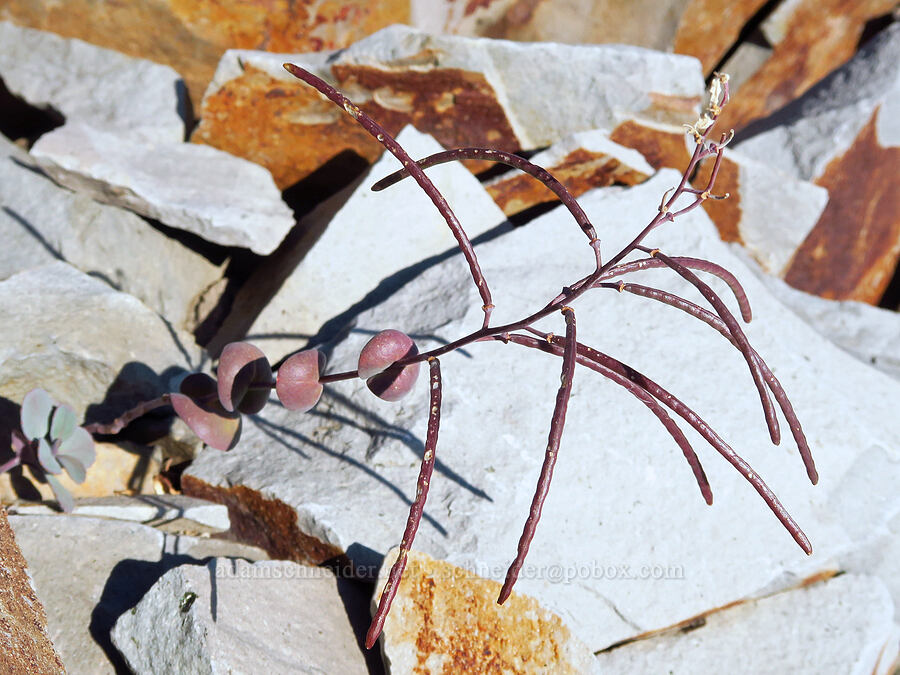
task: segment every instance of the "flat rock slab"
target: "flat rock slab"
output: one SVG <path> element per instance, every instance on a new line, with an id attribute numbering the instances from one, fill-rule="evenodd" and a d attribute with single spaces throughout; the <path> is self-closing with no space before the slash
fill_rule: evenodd
<path id="1" fill-rule="evenodd" d="M 639 672 L 656 672 L 700 674 L 729 672 L 764 673 L 787 672 L 812 675 L 820 673 L 889 673 L 900 646 L 900 631 L 895 623 L 894 608 L 887 590 L 878 578 L 854 575 L 843 575 L 805 588 L 784 592 L 706 616 L 700 626 L 687 632 L 679 630 L 656 637 L 637 641 L 597 655 L 600 670 L 611 675 Z"/>
<path id="2" fill-rule="evenodd" d="M 32 154 L 46 171 L 60 184 L 104 202 L 124 207 L 178 229 L 186 230 L 216 244 L 244 247 L 263 255 L 273 252 L 295 222 L 292 213 L 283 200 L 268 171 L 252 163 L 212 148 L 183 143 L 149 143 L 125 133 L 82 124 L 70 123 L 40 138 L 32 149 Z"/>
<path id="3" fill-rule="evenodd" d="M 163 575 L 131 612 L 122 613 L 112 632 L 112 640 L 134 673 L 281 673 L 367 673 L 366 660 L 360 649 L 345 607 L 345 597 L 333 572 L 325 568 L 307 567 L 284 561 L 270 561 L 251 564 L 241 560 L 216 558 L 203 567 L 183 565 Z"/>
<path id="4" fill-rule="evenodd" d="M 204 98 L 200 122 L 191 140 L 217 147 L 270 168 L 279 187 L 291 185 L 343 151 L 350 150 L 372 162 L 381 154 L 381 146 L 356 124 L 354 120 L 283 69 L 282 64 L 289 60 L 335 85 L 394 135 L 407 123 L 434 136 L 444 147 L 480 146 L 507 150 L 534 149 L 550 145 L 573 132 L 612 127 L 614 114 L 627 114 L 677 123 L 694 122 L 704 92 L 698 63 L 691 58 L 620 45 L 571 46 L 552 43 L 526 44 L 495 40 L 431 35 L 400 25 L 382 30 L 340 52 L 329 54 L 276 54 L 235 50 L 226 53 Z"/>
<path id="5" fill-rule="evenodd" d="M 600 672 L 593 654 L 584 643 L 575 638 L 559 617 L 548 611 L 532 598 L 514 592 L 502 606 L 495 603 L 502 584 L 482 578 L 468 570 L 434 559 L 422 553 L 412 552 L 385 624 L 380 642 L 385 662 L 390 673 L 437 672 L 457 672 L 463 668 L 469 672 L 586 674 Z M 386 556 L 373 599 L 373 610 L 388 579 L 388 573 L 400 549 L 394 549 Z"/>
<path id="6" fill-rule="evenodd" d="M 0 506 L 0 616 L 4 617 L 0 623 L 0 667 L 6 673 L 30 673 L 65 674 L 65 668 L 48 634 L 46 613 L 36 594 L 25 560 L 17 544 L 4 509 Z"/>
<path id="7" fill-rule="evenodd" d="M 222 277 L 222 269 L 202 256 L 150 226 L 145 220 L 127 210 L 98 203 L 86 195 L 74 193 L 57 185 L 41 174 L 28 154 L 0 137 L 0 237 L 5 243 L 0 252 L 0 281 L 18 272 L 58 260 L 64 260 L 82 271 L 105 281 L 116 289 L 133 295 L 179 328 L 188 328 L 196 322 L 195 309 L 201 295 Z"/>
<path id="8" fill-rule="evenodd" d="M 200 356 L 190 336 L 172 329 L 158 315 L 132 296 L 117 291 L 63 262 L 52 263 L 18 273 L 0 283 L 0 316 L 9 318 L 0 325 L 0 396 L 19 404 L 27 392 L 36 387 L 44 388 L 56 400 L 72 407 L 81 420 L 88 407 L 103 422 L 110 421 L 136 403 L 152 399 L 168 390 L 170 377 L 193 369 Z"/>
<path id="9" fill-rule="evenodd" d="M 752 137 L 737 144 L 741 153 L 768 163 L 803 180 L 811 181 L 828 190 L 829 203 L 783 277 L 794 287 L 829 298 L 855 300 L 877 304 L 895 272 L 900 256 L 900 127 L 900 26 L 896 22 L 866 44 L 852 61 L 771 118 L 746 130 Z"/>
<path id="10" fill-rule="evenodd" d="M 175 524 L 200 532 L 224 532 L 231 528 L 226 506 L 182 495 L 166 495 L 113 496 L 75 499 L 75 508 L 67 515 L 123 520 L 142 523 L 167 531 Z M 10 513 L 18 515 L 49 515 L 53 513 L 48 506 L 40 504 L 20 504 L 10 508 Z"/>
<path id="11" fill-rule="evenodd" d="M 633 185 L 644 181 L 655 171 L 639 152 L 612 142 L 606 130 L 591 130 L 570 135 L 530 158 L 531 162 L 549 171 L 573 196 L 578 197 L 590 189 L 614 184 Z M 487 182 L 485 188 L 506 215 L 512 215 L 539 204 L 558 200 L 557 195 L 532 176 L 513 170 Z"/>
<path id="12" fill-rule="evenodd" d="M 199 564 L 204 557 L 203 540 L 191 537 L 172 537 L 142 524 L 78 516 L 56 515 L 34 516 L 10 516 L 10 522 L 29 567 L 38 596 L 46 608 L 49 632 L 69 672 L 102 674 L 120 672 L 125 665 L 110 641 L 109 633 L 118 618 L 135 605 L 163 574 L 174 567 L 188 563 Z M 242 555 L 236 551 L 227 552 L 220 547 L 218 555 Z"/>
<path id="13" fill-rule="evenodd" d="M 288 248 L 283 249 L 251 279 L 240 292 L 217 340 L 207 347 L 216 354 L 226 341 L 248 336 L 273 362 L 300 348 L 329 321 L 338 329 L 366 305 L 373 305 L 372 292 L 383 298 L 416 274 L 421 262 L 441 255 L 457 246 L 453 234 L 433 203 L 410 178 L 382 192 L 371 192 L 370 185 L 401 167 L 393 156 L 385 155 L 372 167 L 349 196 L 342 192 L 324 203 L 301 222 L 305 235 Z M 506 218 L 471 173 L 456 163 L 428 169 L 428 176 L 447 199 L 471 240 L 502 224 Z M 415 158 L 441 151 L 438 142 L 408 126 L 397 138 Z"/>
<path id="14" fill-rule="evenodd" d="M 740 88 L 720 119 L 720 129 L 733 128 L 739 132 L 750 123 L 763 119 L 801 96 L 817 83 L 852 58 L 857 49 L 869 21 L 890 14 L 896 4 L 892 0 L 800 0 L 781 3 L 780 26 L 777 37 L 770 32 L 774 42 L 772 55 Z M 725 23 L 720 14 L 715 24 Z"/>
<path id="15" fill-rule="evenodd" d="M 593 651 L 763 592 L 787 588 L 806 578 L 839 567 L 842 560 L 883 535 L 900 504 L 900 421 L 894 411 L 900 384 L 840 351 L 777 301 L 730 252 L 700 209 L 653 233 L 647 243 L 671 254 L 706 257 L 730 268 L 741 278 L 753 304 L 755 320 L 746 329 L 751 341 L 783 383 L 806 430 L 821 478 L 818 487 L 808 486 L 797 451 L 787 437 L 779 448 L 771 445 L 744 360 L 719 334 L 690 316 L 648 300 L 597 291 L 576 302 L 579 337 L 653 377 L 693 408 L 759 471 L 811 539 L 816 554 L 807 559 L 744 480 L 687 429 L 705 464 L 717 503 L 707 508 L 677 447 L 644 406 L 592 372 L 578 371 L 554 481 L 517 589 L 557 614 Z M 185 492 L 231 504 L 232 521 L 283 557 L 318 562 L 343 552 L 364 570 L 369 569 L 401 538 L 421 457 L 427 417 L 427 379 L 421 376 L 413 394 L 396 405 L 374 399 L 360 380 L 329 384 L 316 410 L 298 415 L 273 405 L 246 421 L 241 442 L 232 452 L 203 451 L 182 478 Z M 560 372 L 558 360 L 515 345 L 476 344 L 442 358 L 444 403 L 435 474 L 415 549 L 498 581 L 512 559 L 538 476 Z M 494 294 L 494 325 L 521 318 L 556 295 L 559 289 L 593 270 L 593 257 L 581 230 L 558 209 L 476 249 Z M 361 346 L 377 331 L 392 326 L 411 334 L 423 351 L 481 327 L 481 305 L 459 255 L 429 269 L 382 304 L 360 316 L 350 334 L 331 354 L 331 372 L 355 369 Z M 616 251 L 656 214 L 660 196 L 680 179 L 676 172 L 662 171 L 642 185 L 615 191 L 592 191 L 581 199 L 608 252 Z M 703 301 L 694 289 L 664 270 L 651 270 L 635 280 Z M 562 332 L 562 321 L 552 317 L 537 327 Z"/>
<path id="16" fill-rule="evenodd" d="M 829 300 L 794 289 L 781 281 L 761 274 L 760 279 L 778 299 L 825 337 L 861 361 L 895 378 L 900 380 L 900 313 L 859 302 Z"/>
<path id="17" fill-rule="evenodd" d="M 75 39 L 68 39 L 52 33 L 18 26 L 6 21 L 0 21 L 0 44 L 4 45 L 0 58 L 0 77 L 8 90 L 35 107 L 55 109 L 69 121 L 79 121 L 121 130 L 153 141 L 178 142 L 184 140 L 185 128 L 183 116 L 187 114 L 184 85 L 178 73 L 170 67 L 142 59 L 137 59 Z"/>

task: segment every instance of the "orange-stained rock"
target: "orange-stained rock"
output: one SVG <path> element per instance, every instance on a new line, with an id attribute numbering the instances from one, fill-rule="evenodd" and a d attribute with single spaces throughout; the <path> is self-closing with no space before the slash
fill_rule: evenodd
<path id="1" fill-rule="evenodd" d="M 900 260 L 900 190 L 897 185 L 900 174 L 900 146 L 882 147 L 876 133 L 877 109 L 846 152 L 830 161 L 824 173 L 814 181 L 829 191 L 829 203 L 818 222 L 799 250 L 784 279 L 797 289 L 832 299 L 855 300 L 877 304 L 889 283 Z"/>
<path id="2" fill-rule="evenodd" d="M 27 564 L 17 544 L 4 509 L 0 506 L 0 673 L 30 673 L 46 675 L 66 672 L 62 662 L 48 635 L 46 613 L 34 590 L 27 569 Z"/>
<path id="3" fill-rule="evenodd" d="M 190 475 L 183 475 L 181 486 L 184 494 L 228 506 L 232 534 L 239 542 L 251 544 L 263 549 L 274 559 L 281 559 L 316 565 L 339 556 L 342 551 L 300 530 L 297 520 L 297 512 L 291 507 L 276 499 L 268 499 L 259 492 L 243 486 L 222 487 L 212 486 Z"/>
<path id="4" fill-rule="evenodd" d="M 610 140 L 623 146 L 634 149 L 641 153 L 650 165 L 655 169 L 666 167 L 684 171 L 688 165 L 693 148 L 683 128 L 667 125 L 652 124 L 645 121 L 632 119 L 619 123 L 610 134 Z"/>
<path id="5" fill-rule="evenodd" d="M 712 194 L 721 196 L 728 194 L 728 199 L 707 199 L 702 206 L 716 226 L 723 241 L 743 243 L 739 227 L 742 213 L 741 206 L 741 194 L 738 164 L 729 158 L 726 150 L 722 160 L 712 190 Z M 703 162 L 690 183 L 698 189 L 705 189 L 708 185 L 714 165 L 714 157 Z"/>
<path id="6" fill-rule="evenodd" d="M 616 184 L 629 186 L 645 181 L 654 171 L 637 152 L 610 142 L 605 132 L 596 130 L 573 135 L 531 158 L 531 162 L 546 169 L 574 196 L 578 197 L 593 188 Z M 485 188 L 508 217 L 538 204 L 559 200 L 557 195 L 535 178 L 517 170 L 512 170 L 485 184 Z"/>
<path id="7" fill-rule="evenodd" d="M 674 41 L 673 48 L 675 52 L 694 56 L 700 59 L 705 76 L 709 76 L 716 65 L 735 42 L 747 21 L 765 4 L 766 0 L 744 0 L 737 2 L 730 0 L 690 0 L 681 15 Z"/>
<path id="8" fill-rule="evenodd" d="M 57 477 L 60 482 L 74 497 L 102 497 L 120 493 L 154 494 L 153 478 L 159 473 L 159 462 L 150 453 L 149 447 L 131 452 L 111 443 L 95 443 L 96 460 L 87 471 L 85 483 L 77 484 L 65 473 Z M 8 473 L 0 474 L 0 503 L 10 504 L 20 499 L 25 501 L 56 500 L 48 484 L 37 482 L 28 468 L 18 468 Z"/>
<path id="9" fill-rule="evenodd" d="M 543 148 L 574 132 L 611 127 L 618 115 L 678 124 L 695 121 L 704 89 L 697 61 L 683 56 L 623 48 L 619 46 L 521 45 L 512 42 L 433 35 L 394 25 L 338 53 L 293 55 L 290 60 L 334 85 L 393 135 L 408 123 L 436 138 L 444 147 L 477 146 L 511 150 Z M 224 56 L 202 105 L 201 120 L 191 140 L 210 145 L 266 166 L 282 188 L 292 185 L 341 152 L 352 151 L 371 163 L 380 153 L 380 147 L 352 118 L 284 71 L 282 65 L 287 56 L 254 51 L 232 51 Z M 601 79 L 592 72 L 604 72 Z"/>
<path id="10" fill-rule="evenodd" d="M 534 599 L 514 592 L 503 606 L 496 604 L 501 584 L 482 578 L 464 569 L 413 551 L 409 555 L 405 571 L 383 630 L 382 651 L 391 673 L 533 673 L 580 674 L 592 672 L 594 657 L 588 647 L 575 637 L 558 616 L 541 607 Z M 382 566 L 373 604 L 377 602 L 399 549 L 394 549 L 388 553 Z"/>
<path id="11" fill-rule="evenodd" d="M 10 20 L 17 24 L 50 31 L 172 66 L 186 80 L 194 105 L 198 106 L 220 56 L 228 48 L 241 48 L 294 53 L 341 48 L 387 25 L 409 21 L 409 0 L 265 0 L 134 0 L 127 2 L 97 2 L 93 0 L 70 0 L 62 4 L 56 0 L 6 0 L 0 7 L 0 20 Z"/>
<path id="12" fill-rule="evenodd" d="M 719 119 L 720 128 L 733 128 L 738 131 L 754 120 L 765 117 L 800 96 L 829 73 L 849 60 L 854 54 L 867 21 L 890 12 L 895 4 L 895 0 L 800 0 L 785 23 L 783 40 L 774 45 L 773 55 L 749 80 L 745 81 Z"/>

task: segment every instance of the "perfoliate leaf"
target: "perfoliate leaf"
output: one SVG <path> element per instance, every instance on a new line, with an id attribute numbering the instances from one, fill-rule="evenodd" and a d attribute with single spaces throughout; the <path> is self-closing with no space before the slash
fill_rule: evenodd
<path id="1" fill-rule="evenodd" d="M 43 437 L 38 440 L 38 450 L 37 454 L 38 460 L 42 468 L 49 474 L 61 474 L 62 468 L 53 453 L 50 444 Z"/>
<path id="2" fill-rule="evenodd" d="M 20 415 L 22 430 L 28 439 L 42 438 L 47 434 L 50 415 L 54 404 L 48 393 L 42 389 L 37 388 L 30 391 L 23 399 Z"/>
<path id="3" fill-rule="evenodd" d="M 237 444 L 241 429 L 241 418 L 239 413 L 232 413 L 225 410 L 217 399 L 201 407 L 191 398 L 183 394 L 172 393 L 171 398 L 171 403 L 176 413 L 202 441 L 211 447 L 225 451 L 229 450 Z"/>
<path id="4" fill-rule="evenodd" d="M 63 511 L 68 513 L 74 510 L 74 500 L 72 496 L 64 486 L 59 481 L 55 476 L 50 475 L 46 475 L 46 479 L 56 497 L 59 504 Z"/>
<path id="5" fill-rule="evenodd" d="M 75 413 L 70 407 L 63 405 L 59 405 L 54 411 L 50 429 L 50 439 L 65 439 L 74 431 L 77 426 L 77 419 Z"/>

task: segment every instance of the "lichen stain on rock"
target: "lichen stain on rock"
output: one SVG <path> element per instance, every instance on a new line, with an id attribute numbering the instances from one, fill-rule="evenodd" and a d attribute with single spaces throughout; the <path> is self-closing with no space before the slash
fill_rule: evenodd
<path id="1" fill-rule="evenodd" d="M 340 549 L 301 531 L 298 526 L 296 512 L 288 505 L 276 499 L 268 499 L 259 492 L 243 486 L 220 487 L 212 485 L 186 474 L 182 479 L 182 489 L 184 494 L 227 506 L 231 523 L 231 532 L 238 541 L 257 546 L 265 550 L 272 559 L 287 560 L 309 565 L 318 565 L 343 553 Z"/>
<path id="2" fill-rule="evenodd" d="M 478 577 L 452 565 L 412 552 L 409 557 L 407 566 L 385 628 L 385 650 L 388 656 L 393 648 L 406 656 L 410 649 L 414 650 L 413 662 L 401 665 L 415 673 L 571 673 L 578 672 L 567 659 L 566 643 L 573 637 L 560 619 L 540 606 L 535 600 L 514 593 L 503 606 L 495 604 L 501 584 Z"/>
<path id="3" fill-rule="evenodd" d="M 635 120 L 628 120 L 618 125 L 610 134 L 610 140 L 626 147 L 634 149 L 641 153 L 649 164 L 655 169 L 667 167 L 682 171 L 691 159 L 685 143 L 685 135 L 683 131 L 675 129 L 670 131 L 641 123 Z"/>
<path id="4" fill-rule="evenodd" d="M 579 148 L 569 153 L 559 162 L 545 168 L 568 189 L 573 196 L 577 197 L 596 187 L 603 187 L 615 184 L 630 186 L 645 181 L 649 176 L 628 166 L 612 156 Z M 516 174 L 509 178 L 492 183 L 486 186 L 487 191 L 506 215 L 513 215 L 537 204 L 558 200 L 557 196 L 548 188 L 532 177 L 524 174 Z"/>
<path id="5" fill-rule="evenodd" d="M 205 99 L 200 123 L 192 136 L 191 141 L 212 146 L 261 165 L 270 170 L 278 187 L 283 189 L 303 178 L 333 157 L 346 150 L 352 150 L 370 162 L 380 156 L 381 146 L 349 117 L 302 83 L 288 84 L 248 65 L 242 75 L 228 82 Z"/>
<path id="6" fill-rule="evenodd" d="M 815 183 L 828 189 L 829 201 L 819 220 L 799 248 L 785 275 L 785 280 L 796 288 L 831 299 L 848 299 L 877 304 L 890 281 L 900 258 L 900 194 L 895 185 L 900 171 L 900 147 L 882 147 L 877 138 L 876 121 L 880 108 L 876 108 L 871 117 L 844 154 L 833 159 Z"/>
<path id="7" fill-rule="evenodd" d="M 386 69 L 357 65 L 340 64 L 333 67 L 334 76 L 342 89 L 359 88 L 379 93 L 367 102 L 357 102 L 365 112 L 377 120 L 391 133 L 396 133 L 407 124 L 412 124 L 420 131 L 431 134 L 445 147 L 488 146 L 505 150 L 519 150 L 519 145 L 511 126 L 494 90 L 482 74 L 455 68 Z M 381 105 L 379 99 L 392 105 Z M 396 105 L 399 100 L 403 106 Z"/>

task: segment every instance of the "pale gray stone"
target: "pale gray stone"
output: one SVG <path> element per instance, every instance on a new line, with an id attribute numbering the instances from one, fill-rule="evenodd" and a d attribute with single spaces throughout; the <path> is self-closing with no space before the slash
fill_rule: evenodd
<path id="1" fill-rule="evenodd" d="M 262 255 L 271 254 L 294 224 L 294 219 L 267 169 L 214 148 L 197 144 L 156 142 L 138 138 L 124 132 L 72 122 L 41 137 L 32 149 L 32 154 L 54 180 L 76 191 L 85 193 L 100 201 L 122 206 L 172 227 L 185 230 L 217 244 L 244 247 Z"/>
<path id="2" fill-rule="evenodd" d="M 126 210 L 98 203 L 86 196 L 61 188 L 39 173 L 27 153 L 0 137 L 0 238 L 6 244 L 0 248 L 0 281 L 15 273 L 56 260 L 65 260 L 82 271 L 105 281 L 115 288 L 133 295 L 179 328 L 187 329 L 196 322 L 195 307 L 203 292 L 223 276 L 221 268 L 150 226 L 145 220 Z"/>
<path id="3" fill-rule="evenodd" d="M 63 114 L 68 121 L 79 121 L 115 129 L 151 140 L 176 143 L 184 140 L 185 129 L 182 117 L 186 93 L 180 75 L 172 68 L 103 48 L 75 39 L 64 38 L 52 33 L 18 26 L 8 22 L 0 22 L 0 77 L 11 92 L 35 107 L 51 107 Z"/>
<path id="4" fill-rule="evenodd" d="M 69 515 L 139 522 L 170 532 L 176 523 L 182 528 L 198 532 L 226 532 L 231 526 L 226 506 L 179 494 L 159 495 L 141 495 L 131 496 L 119 495 L 104 497 L 89 497 L 76 499 L 74 508 Z M 8 513 L 20 515 L 49 515 L 56 512 L 47 505 L 23 503 L 11 506 Z"/>
<path id="5" fill-rule="evenodd" d="M 401 283 L 392 277 L 433 256 L 437 256 L 456 247 L 453 234 L 432 202 L 413 181 L 408 179 L 382 192 L 371 192 L 370 185 L 401 167 L 393 156 L 387 154 L 374 164 L 350 196 L 341 193 L 323 204 L 302 221 L 302 226 L 309 235 L 298 242 L 281 266 L 289 270 L 297 265 L 258 315 L 249 330 L 248 338 L 261 348 L 273 362 L 305 345 L 309 336 L 316 334 L 325 322 L 339 316 L 365 299 L 367 294 L 378 286 L 384 295 Z M 447 199 L 471 240 L 505 221 L 505 216 L 471 173 L 459 164 L 453 163 L 427 170 L 430 178 Z M 250 281 L 236 301 L 226 333 L 232 322 L 240 322 L 249 314 L 247 305 L 259 301 L 255 295 L 273 281 L 273 266 L 266 266 Z M 413 157 L 422 157 L 441 151 L 440 145 L 429 136 L 408 127 L 398 135 L 398 140 Z"/>
<path id="6" fill-rule="evenodd" d="M 786 425 L 781 447 L 772 447 L 744 360 L 716 331 L 687 315 L 647 299 L 596 290 L 575 302 L 579 338 L 648 374 L 693 408 L 757 469 L 810 537 L 815 553 L 806 557 L 747 483 L 688 428 L 707 472 L 717 501 L 712 509 L 703 504 L 681 452 L 643 405 L 593 372 L 578 370 L 554 480 L 523 574 L 516 587 L 559 615 L 593 651 L 759 593 L 779 591 L 836 565 L 883 534 L 883 524 L 900 506 L 900 419 L 895 413 L 900 386 L 836 348 L 777 301 L 731 253 L 700 208 L 654 232 L 646 243 L 672 255 L 704 256 L 731 269 L 743 280 L 756 316 L 745 331 L 784 385 L 804 426 L 821 478 L 818 487 L 810 486 Z M 416 480 L 427 419 L 427 378 L 422 374 L 412 395 L 395 405 L 374 399 L 359 379 L 329 384 L 316 410 L 300 416 L 273 405 L 246 421 L 241 442 L 232 452 L 203 451 L 187 474 L 223 489 L 240 484 L 294 508 L 299 529 L 345 551 L 356 564 L 372 565 L 400 539 Z M 435 475 L 415 549 L 500 581 L 514 554 L 538 475 L 560 373 L 558 359 L 513 345 L 479 343 L 442 357 L 444 404 Z M 542 306 L 563 287 L 593 270 L 593 257 L 582 232 L 562 209 L 558 209 L 476 249 L 495 298 L 494 326 L 519 318 Z M 406 331 L 426 350 L 480 328 L 481 304 L 459 256 L 431 268 L 384 303 L 360 316 L 349 336 L 332 352 L 330 372 L 355 369 L 359 350 L 374 332 L 391 326 Z M 610 256 L 656 214 L 660 196 L 679 181 L 678 173 L 666 170 L 634 189 L 592 191 L 581 199 Z M 652 270 L 635 277 L 636 282 L 660 286 L 703 303 L 696 291 L 669 271 Z M 831 496 L 858 470 L 867 475 L 867 503 Z M 867 454 L 880 452 L 887 458 L 877 473 L 865 472 Z M 536 325 L 560 333 L 565 329 L 557 316 Z"/>
<path id="7" fill-rule="evenodd" d="M 798 248 L 804 241 L 818 221 L 828 202 L 828 190 L 805 180 L 800 180 L 765 163 L 746 156 L 739 151 L 727 153 L 727 160 L 737 165 L 738 173 L 740 219 L 736 224 L 743 245 L 767 272 L 779 277 L 786 272 Z"/>
<path id="8" fill-rule="evenodd" d="M 154 673 L 261 673 L 367 673 L 365 659 L 359 648 L 334 574 L 325 568 L 305 567 L 288 561 L 273 561 L 250 564 L 244 561 L 216 558 L 203 567 L 185 565 L 172 570 L 162 577 L 132 611 L 122 614 L 112 632 L 112 639 L 133 672 L 139 675 Z"/>
<path id="9" fill-rule="evenodd" d="M 678 630 L 628 644 L 597 655 L 601 671 L 613 675 L 647 672 L 700 675 L 727 672 L 738 673 L 789 673 L 816 675 L 822 673 L 889 674 L 900 645 L 900 633 L 895 622 L 894 609 L 883 583 L 877 578 L 848 574 L 800 589 L 784 592 L 708 615 L 700 627 L 686 632 Z"/>
<path id="10" fill-rule="evenodd" d="M 203 550 L 207 540 L 191 537 L 174 537 L 142 524 L 97 518 L 56 514 L 52 515 L 10 515 L 9 520 L 29 567 L 37 593 L 46 610 L 50 635 L 70 673 L 110 674 L 123 671 L 124 663 L 110 641 L 109 633 L 118 618 L 134 606 L 164 573 L 179 565 L 194 563 L 206 574 L 206 568 L 198 565 L 208 552 Z M 253 552 L 253 548 L 225 542 L 230 548 L 219 547 L 219 555 L 245 555 Z"/>
<path id="11" fill-rule="evenodd" d="M 852 60 L 831 74 L 801 97 L 766 119 L 752 125 L 745 130 L 745 139 L 736 145 L 743 154 L 763 161 L 803 180 L 813 180 L 822 175 L 831 160 L 844 154 L 873 115 L 876 115 L 876 133 L 881 147 L 900 146 L 900 23 L 895 22 L 866 44 Z"/>
<path id="12" fill-rule="evenodd" d="M 132 296 L 114 290 L 105 283 L 80 272 L 68 264 L 59 261 L 18 273 L 0 282 L 0 313 L 5 319 L 0 325 L 0 395 L 18 404 L 32 388 L 42 387 L 56 400 L 73 408 L 80 420 L 90 405 L 102 421 L 109 421 L 136 403 L 151 399 L 169 390 L 171 377 L 193 369 L 199 361 L 199 350 L 189 335 L 172 328 L 158 315 Z"/>
<path id="13" fill-rule="evenodd" d="M 855 301 L 838 301 L 819 297 L 793 288 L 780 280 L 761 274 L 760 279 L 778 299 L 825 337 L 864 363 L 868 364 L 900 381 L 900 313 Z"/>
<path id="14" fill-rule="evenodd" d="M 359 65 L 378 68 L 413 67 L 426 55 L 428 67 L 466 70 L 482 73 L 496 95 L 522 148 L 544 148 L 572 132 L 614 127 L 616 114 L 656 118 L 660 113 L 653 101 L 680 98 L 697 103 L 671 122 L 694 122 L 705 91 L 700 64 L 695 58 L 624 45 L 565 45 L 557 43 L 520 43 L 512 41 L 430 34 L 398 24 L 377 32 L 343 50 L 330 53 L 302 54 L 278 54 L 247 50 L 227 50 L 205 95 L 210 96 L 227 82 L 241 75 L 246 67 L 259 69 L 275 79 L 297 83 L 281 66 L 287 60 L 331 81 L 330 70 L 332 66 Z M 355 104 L 363 104 L 372 94 L 363 88 L 344 90 Z M 561 97 L 578 104 L 559 106 Z"/>

